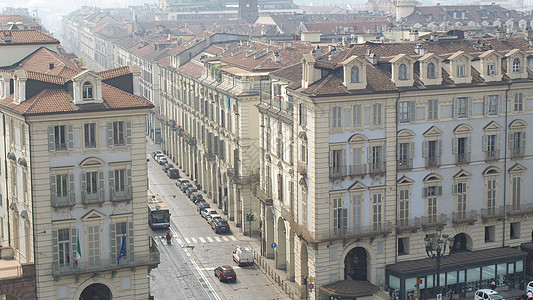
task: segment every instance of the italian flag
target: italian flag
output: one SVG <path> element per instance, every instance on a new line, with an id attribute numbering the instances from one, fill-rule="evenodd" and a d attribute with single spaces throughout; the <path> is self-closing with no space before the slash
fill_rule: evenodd
<path id="1" fill-rule="evenodd" d="M 77 250 L 76 255 L 75 264 L 78 264 L 79 259 L 81 258 L 81 251 L 79 237 L 78 235 L 77 240 Z"/>

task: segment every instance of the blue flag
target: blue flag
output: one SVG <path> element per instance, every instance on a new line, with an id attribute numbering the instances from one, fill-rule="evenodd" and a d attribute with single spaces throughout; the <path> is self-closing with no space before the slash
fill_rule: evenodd
<path id="1" fill-rule="evenodd" d="M 120 259 L 124 256 L 126 256 L 126 246 L 125 235 L 123 235 L 122 240 L 122 244 L 121 248 L 117 261 L 118 264 L 120 264 Z"/>

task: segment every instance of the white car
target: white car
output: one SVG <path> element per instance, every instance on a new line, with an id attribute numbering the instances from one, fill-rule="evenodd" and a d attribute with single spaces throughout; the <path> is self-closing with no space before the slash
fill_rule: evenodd
<path id="1" fill-rule="evenodd" d="M 533 281 L 530 281 L 527 285 L 526 292 L 526 293 L 528 292 L 532 292 L 533 294 Z"/>
<path id="2" fill-rule="evenodd" d="M 502 296 L 495 291 L 490 289 L 480 289 L 476 291 L 474 296 L 474 300 L 505 300 Z"/>
<path id="3" fill-rule="evenodd" d="M 207 219 L 208 216 L 212 214 L 217 214 L 217 211 L 214 209 L 208 208 L 210 209 L 205 209 L 201 211 L 201 216 L 205 219 Z"/>
<path id="4" fill-rule="evenodd" d="M 223 217 L 217 214 L 211 214 L 209 215 L 208 215 L 206 219 L 208 223 L 208 224 L 212 224 L 213 220 L 217 219 L 221 219 Z"/>

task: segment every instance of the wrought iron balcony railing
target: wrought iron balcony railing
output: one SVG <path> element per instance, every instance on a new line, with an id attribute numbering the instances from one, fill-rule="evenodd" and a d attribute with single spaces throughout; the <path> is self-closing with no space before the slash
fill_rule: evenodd
<path id="1" fill-rule="evenodd" d="M 73 191 L 68 191 L 67 196 L 61 197 L 63 196 L 58 196 L 57 193 L 51 193 L 51 203 L 52 207 L 56 208 L 60 208 L 71 207 L 75 205 L 75 192 Z"/>
<path id="2" fill-rule="evenodd" d="M 364 164 L 360 164 L 358 165 L 350 165 L 349 171 L 349 175 L 352 176 L 358 176 L 366 174 L 366 165 Z"/>
<path id="3" fill-rule="evenodd" d="M 132 186 L 126 186 L 123 191 L 118 190 L 118 192 L 114 186 L 110 190 L 110 201 L 114 202 L 131 201 L 132 199 Z"/>
<path id="4" fill-rule="evenodd" d="M 102 204 L 105 200 L 105 190 L 104 188 L 100 188 L 95 192 L 97 193 L 88 193 L 87 190 L 83 190 L 82 193 L 82 202 L 84 205 L 95 204 Z"/>
<path id="5" fill-rule="evenodd" d="M 330 167 L 329 170 L 329 175 L 330 179 L 336 179 L 344 177 L 347 175 L 346 170 L 347 169 L 346 166 L 339 166 L 337 167 Z"/>
<path id="6" fill-rule="evenodd" d="M 464 211 L 458 211 L 452 212 L 452 223 L 457 225 L 467 223 L 471 224 L 475 222 L 476 221 L 478 216 L 478 212 L 475 210 L 466 211 L 468 210 L 462 210 Z"/>

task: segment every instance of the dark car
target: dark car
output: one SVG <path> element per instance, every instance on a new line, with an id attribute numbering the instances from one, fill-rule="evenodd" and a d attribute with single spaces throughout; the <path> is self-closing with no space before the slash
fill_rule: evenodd
<path id="1" fill-rule="evenodd" d="M 193 187 L 193 184 L 191 182 L 187 181 L 186 183 L 181 184 L 180 189 L 185 193 L 187 188 L 192 187 Z"/>
<path id="2" fill-rule="evenodd" d="M 198 192 L 198 191 L 195 187 L 191 186 L 191 187 L 186 188 L 184 192 L 187 197 L 191 198 L 194 193 Z"/>
<path id="3" fill-rule="evenodd" d="M 202 210 L 206 208 L 210 208 L 210 204 L 205 202 L 198 202 L 197 207 L 198 214 L 199 212 L 200 214 Z"/>
<path id="4" fill-rule="evenodd" d="M 171 169 L 168 169 L 166 173 L 167 173 L 167 176 L 171 179 L 178 179 L 180 177 L 179 174 L 179 170 L 174 168 L 169 168 Z"/>
<path id="5" fill-rule="evenodd" d="M 166 173 L 170 168 L 174 168 L 174 166 L 170 163 L 166 163 L 162 166 L 162 170 Z"/>
<path id="6" fill-rule="evenodd" d="M 220 234 L 229 233 L 230 231 L 230 227 L 226 219 L 215 219 L 211 224 L 211 226 L 215 232 L 216 233 L 222 233 Z"/>
<path id="7" fill-rule="evenodd" d="M 188 181 L 190 180 L 183 178 L 181 178 L 176 181 L 176 186 L 182 190 L 183 190 L 182 186 L 190 182 Z"/>
<path id="8" fill-rule="evenodd" d="M 195 204 L 200 201 L 204 201 L 203 196 L 200 192 L 195 192 L 197 193 L 193 193 L 193 194 L 190 198 Z"/>
<path id="9" fill-rule="evenodd" d="M 232 280 L 236 281 L 237 278 L 234 269 L 230 266 L 220 266 L 216 268 L 215 267 L 214 273 L 215 277 L 218 277 L 220 281 L 226 280 L 227 281 Z"/>

